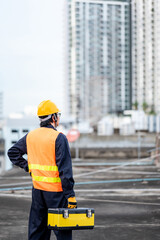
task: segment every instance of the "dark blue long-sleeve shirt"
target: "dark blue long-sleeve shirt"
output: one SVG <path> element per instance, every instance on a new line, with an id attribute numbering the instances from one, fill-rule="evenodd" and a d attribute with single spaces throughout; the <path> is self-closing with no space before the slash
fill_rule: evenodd
<path id="1" fill-rule="evenodd" d="M 66 198 L 73 196 L 75 196 L 74 190 L 73 189 L 74 185 L 74 181 L 73 177 L 72 168 L 71 156 L 67 138 L 64 134 L 60 133 L 57 138 L 56 140 L 55 147 L 56 163 L 58 167 L 59 173 L 59 175 L 61 179 L 62 184 L 63 192 Z M 28 161 L 22 156 L 27 153 L 27 148 L 26 139 L 27 135 L 26 135 L 23 137 L 15 144 L 8 150 L 8 155 L 10 159 L 13 164 L 22 168 L 27 172 L 28 172 Z M 51 125 L 49 125 L 48 128 L 55 128 Z"/>

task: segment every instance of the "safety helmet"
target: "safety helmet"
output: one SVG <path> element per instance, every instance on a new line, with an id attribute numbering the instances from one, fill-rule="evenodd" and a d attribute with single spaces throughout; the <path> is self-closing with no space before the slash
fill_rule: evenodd
<path id="1" fill-rule="evenodd" d="M 44 100 L 46 101 L 42 101 L 38 106 L 37 114 L 39 117 L 48 115 L 56 113 L 60 111 L 57 107 L 53 102 L 49 100 Z"/>

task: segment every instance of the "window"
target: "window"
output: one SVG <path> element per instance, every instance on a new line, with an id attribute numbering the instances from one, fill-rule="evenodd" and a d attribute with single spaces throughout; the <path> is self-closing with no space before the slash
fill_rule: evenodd
<path id="1" fill-rule="evenodd" d="M 25 133 L 29 132 L 29 130 L 27 129 L 23 129 L 22 132 Z"/>
<path id="2" fill-rule="evenodd" d="M 20 131 L 16 129 L 12 129 L 11 132 L 14 133 L 18 133 Z"/>

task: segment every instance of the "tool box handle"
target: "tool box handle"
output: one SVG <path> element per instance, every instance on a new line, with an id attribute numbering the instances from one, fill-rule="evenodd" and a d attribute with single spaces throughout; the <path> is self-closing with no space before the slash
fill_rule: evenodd
<path id="1" fill-rule="evenodd" d="M 91 218 L 92 216 L 92 210 L 91 209 L 87 209 L 87 213 L 86 214 L 88 218 Z"/>
<path id="2" fill-rule="evenodd" d="M 69 216 L 69 214 L 68 209 L 64 209 L 66 210 L 63 210 L 63 216 L 66 220 Z"/>

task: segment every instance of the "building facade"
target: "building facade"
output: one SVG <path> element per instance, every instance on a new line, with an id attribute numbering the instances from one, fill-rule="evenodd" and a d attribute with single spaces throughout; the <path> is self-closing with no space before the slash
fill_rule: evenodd
<path id="1" fill-rule="evenodd" d="M 16 119 L 9 118 L 5 119 L 3 129 L 3 138 L 5 142 L 4 154 L 4 158 L 5 162 L 3 167 L 4 169 L 2 170 L 6 171 L 12 168 L 12 164 L 8 157 L 7 153 L 9 148 L 15 144 L 18 140 L 24 136 L 30 131 L 40 126 L 37 118 L 29 118 L 23 117 L 21 118 L 14 118 Z M 27 158 L 27 156 L 24 157 Z"/>
<path id="2" fill-rule="evenodd" d="M 148 112 L 153 113 L 160 114 L 160 52 L 160 0 L 132 0 L 132 62 L 133 66 L 132 75 L 132 95 L 132 102 L 135 107 L 136 104 L 136 108 L 143 109 Z"/>
<path id="3" fill-rule="evenodd" d="M 66 0 L 67 26 L 67 54 L 66 58 L 67 66 L 66 73 L 67 77 L 66 88 L 67 95 L 66 97 L 67 109 L 70 114 L 75 117 L 77 121 L 85 120 L 93 123 L 108 113 L 118 113 L 131 108 L 131 24 L 131 9 L 130 0 Z"/>
<path id="4" fill-rule="evenodd" d="M 3 117 L 3 92 L 0 92 L 0 121 Z"/>

